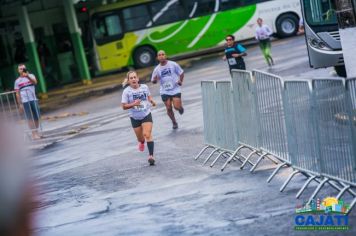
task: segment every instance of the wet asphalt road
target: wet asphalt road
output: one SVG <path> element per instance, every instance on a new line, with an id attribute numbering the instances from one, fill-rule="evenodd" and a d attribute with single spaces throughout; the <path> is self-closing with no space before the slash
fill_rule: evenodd
<path id="1" fill-rule="evenodd" d="M 183 89 L 183 100 L 186 113 L 182 116 L 176 114 L 179 125 L 178 131 L 173 131 L 158 92 L 158 86 L 150 84 L 150 89 L 158 105 L 153 111 L 156 166 L 150 167 L 147 162 L 147 150 L 143 154 L 137 150 L 135 137 L 126 113 L 119 108 L 122 91 L 91 99 L 52 113 L 89 111 L 88 117 L 76 117 L 45 123 L 44 127 L 68 126 L 80 120 L 100 117 L 101 125 L 89 129 L 73 138 L 36 153 L 33 157 L 33 174 L 36 179 L 40 204 L 35 216 L 36 222 L 34 230 L 36 235 L 218 235 L 313 235 L 309 232 L 294 232 L 295 206 L 302 201 L 295 199 L 295 195 L 306 179 L 300 176 L 296 177 L 283 193 L 277 191 L 292 169 L 285 169 L 268 185 L 266 180 L 275 166 L 265 160 L 253 175 L 246 170 L 239 170 L 237 163 L 232 163 L 224 172 L 220 172 L 223 159 L 213 168 L 201 165 L 203 160 L 194 161 L 194 157 L 203 146 L 203 124 L 200 80 L 216 80 L 227 79 L 229 75 L 226 63 L 221 60 L 219 55 L 195 61 L 190 68 L 185 69 L 186 74 Z M 316 71 L 309 69 L 304 39 L 299 37 L 274 42 L 273 49 L 276 65 L 272 70 L 267 68 L 257 47 L 250 48 L 246 60 L 248 69 L 259 69 L 289 77 L 330 76 L 330 69 Z M 335 196 L 336 194 L 331 188 L 325 187 L 319 196 Z M 302 200 L 306 200 L 317 185 L 313 184 L 302 196 Z M 354 209 L 349 219 L 350 225 L 356 225 L 356 214 Z M 343 235 L 355 235 L 356 229 L 342 234 Z M 338 231 L 326 235 L 341 235 Z M 323 231 L 315 235 L 325 235 Z"/>

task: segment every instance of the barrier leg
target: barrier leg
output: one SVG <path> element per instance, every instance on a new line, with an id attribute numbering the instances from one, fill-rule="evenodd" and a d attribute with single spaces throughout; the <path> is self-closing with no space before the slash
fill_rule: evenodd
<path id="1" fill-rule="evenodd" d="M 214 154 L 215 153 L 219 150 L 219 148 L 215 148 L 205 160 L 203 163 L 204 166 Z"/>
<path id="2" fill-rule="evenodd" d="M 218 155 L 215 159 L 213 163 L 214 163 L 219 159 L 220 159 L 221 156 L 225 153 L 227 152 L 223 151 L 222 152 L 218 154 Z M 204 165 L 207 163 L 208 159 L 206 160 L 205 161 L 203 164 Z M 212 167 L 212 165 L 209 166 Z"/>
<path id="3" fill-rule="evenodd" d="M 237 154 L 244 146 L 242 145 L 241 147 L 240 145 L 230 157 L 224 164 L 221 169 L 221 171 L 225 171 L 224 170 L 229 163 L 234 159 Z"/>
<path id="4" fill-rule="evenodd" d="M 356 202 L 356 198 L 354 198 L 351 204 L 350 205 L 350 206 L 347 212 L 346 211 L 347 216 L 351 211 L 354 206 L 355 206 Z"/>
<path id="5" fill-rule="evenodd" d="M 337 184 L 330 180 L 329 182 L 328 182 L 330 186 L 334 188 L 335 190 L 340 191 L 342 190 L 342 187 L 338 186 Z"/>
<path id="6" fill-rule="evenodd" d="M 204 147 L 194 159 L 197 160 L 203 153 L 203 152 L 209 148 L 212 148 L 212 146 L 208 145 Z"/>
<path id="7" fill-rule="evenodd" d="M 254 168 L 257 168 L 258 164 L 262 161 L 262 159 L 268 155 L 269 154 L 265 153 L 264 154 L 260 156 L 256 163 L 254 164 L 250 170 L 250 172 L 252 172 L 256 169 Z"/>
<path id="8" fill-rule="evenodd" d="M 267 181 L 268 184 L 274 177 L 282 167 L 287 165 L 287 163 L 285 162 L 282 163 L 277 166 L 277 167 L 270 176 Z"/>
<path id="9" fill-rule="evenodd" d="M 281 187 L 280 190 L 280 192 L 283 192 L 286 187 L 294 176 L 301 171 L 298 170 L 296 170 L 292 172 L 288 178 Z"/>
<path id="10" fill-rule="evenodd" d="M 353 196 L 356 197 L 356 193 L 353 191 L 352 190 L 350 187 L 347 191 L 349 193 Z"/>
<path id="11" fill-rule="evenodd" d="M 313 175 L 311 176 L 310 176 L 304 184 L 302 188 L 300 189 L 296 196 L 297 199 L 299 199 L 299 198 L 304 191 L 308 186 L 312 180 L 313 180 L 318 176 Z"/>
<path id="12" fill-rule="evenodd" d="M 212 168 L 220 158 L 220 157 L 224 157 L 225 158 L 230 157 L 228 154 L 227 156 L 228 152 L 223 152 L 223 154 L 222 152 L 220 156 L 219 154 L 211 164 L 210 167 Z"/>
<path id="13" fill-rule="evenodd" d="M 310 204 L 310 203 L 315 197 L 323 186 L 324 186 L 325 183 L 329 181 L 329 178 L 326 178 L 324 179 L 320 182 L 318 186 L 311 196 L 308 201 L 308 204 Z"/>
<path id="14" fill-rule="evenodd" d="M 352 186 L 349 185 L 345 185 L 344 187 L 339 193 L 336 197 L 338 199 L 340 199 L 345 192 Z"/>
<path id="15" fill-rule="evenodd" d="M 277 165 L 279 164 L 279 162 L 275 160 L 268 155 L 265 156 L 272 162 Z"/>
<path id="16" fill-rule="evenodd" d="M 241 171 L 242 170 L 252 156 L 257 153 L 256 149 L 255 151 L 252 151 L 247 157 L 240 167 Z"/>

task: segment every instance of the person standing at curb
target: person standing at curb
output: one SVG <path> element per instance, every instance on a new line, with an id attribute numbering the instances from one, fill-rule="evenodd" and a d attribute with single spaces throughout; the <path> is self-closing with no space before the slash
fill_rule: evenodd
<path id="1" fill-rule="evenodd" d="M 225 56 L 223 58 L 224 61 L 228 60 L 227 61 L 229 66 L 230 72 L 231 74 L 231 70 L 234 69 L 246 70 L 246 66 L 243 57 L 247 55 L 246 50 L 241 44 L 235 42 L 235 37 L 232 35 L 227 35 L 225 40 L 226 40 Z"/>
<path id="2" fill-rule="evenodd" d="M 271 29 L 268 25 L 264 24 L 262 18 L 258 18 L 257 21 L 258 27 L 257 25 L 255 38 L 259 41 L 259 45 L 263 54 L 268 65 L 269 66 L 270 66 L 274 65 L 274 61 L 271 54 L 271 44 L 270 37 L 272 34 L 273 33 Z"/>
<path id="3" fill-rule="evenodd" d="M 174 115 L 173 108 L 178 111 L 181 116 L 184 112 L 184 109 L 182 105 L 181 96 L 181 87 L 183 83 L 184 75 L 184 71 L 177 63 L 173 61 L 167 60 L 165 51 L 161 50 L 157 52 L 157 58 L 159 62 L 159 65 L 157 65 L 152 74 L 151 80 L 154 84 L 160 81 L 160 92 L 162 100 L 166 107 L 167 114 L 171 120 L 173 125 L 173 129 L 178 129 L 178 124 L 176 120 Z"/>
<path id="4" fill-rule="evenodd" d="M 305 33 L 304 21 L 302 17 L 301 19 L 300 17 L 299 24 L 297 35 L 301 35 Z"/>
<path id="5" fill-rule="evenodd" d="M 38 102 L 35 91 L 35 85 L 37 84 L 37 80 L 35 76 L 27 71 L 25 64 L 19 64 L 18 69 L 19 77 L 15 81 L 14 88 L 16 92 L 16 100 L 19 105 L 19 109 L 22 114 L 24 112 L 26 120 L 28 121 L 28 125 L 32 132 L 32 139 L 36 140 L 42 138 L 38 133 L 39 125 L 40 114 Z"/>
<path id="6" fill-rule="evenodd" d="M 139 77 L 135 71 L 129 71 L 125 80 L 129 86 L 125 88 L 122 94 L 122 99 L 121 101 L 123 110 L 129 110 L 129 112 L 131 123 L 138 141 L 138 147 L 139 151 L 143 152 L 145 147 L 145 141 L 146 141 L 149 154 L 148 161 L 150 165 L 154 165 L 155 161 L 153 154 L 154 154 L 154 143 L 152 135 L 152 130 L 153 122 L 150 107 L 156 105 L 151 96 L 148 86 L 144 84 L 139 84 Z"/>

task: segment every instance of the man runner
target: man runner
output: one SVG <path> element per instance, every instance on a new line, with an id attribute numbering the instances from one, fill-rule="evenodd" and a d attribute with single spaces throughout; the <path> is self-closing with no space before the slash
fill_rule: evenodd
<path id="1" fill-rule="evenodd" d="M 159 65 L 157 65 L 153 72 L 151 80 L 153 83 L 157 83 L 158 79 L 160 82 L 160 91 L 161 97 L 166 107 L 167 114 L 171 120 L 173 125 L 172 129 L 177 129 L 178 125 L 173 110 L 173 106 L 181 115 L 184 113 L 184 109 L 182 105 L 181 96 L 181 87 L 183 82 L 184 76 L 184 72 L 182 68 L 175 62 L 167 60 L 166 54 L 163 50 L 159 50 L 157 54 L 157 58 L 159 62 Z"/>

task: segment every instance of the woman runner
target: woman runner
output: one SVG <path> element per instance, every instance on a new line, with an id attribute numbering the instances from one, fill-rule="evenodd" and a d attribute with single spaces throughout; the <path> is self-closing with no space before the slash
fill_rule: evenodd
<path id="1" fill-rule="evenodd" d="M 154 150 L 154 143 L 152 135 L 152 128 L 153 122 L 150 107 L 156 105 L 151 96 L 148 86 L 144 84 L 139 84 L 139 79 L 137 73 L 133 71 L 128 72 L 125 80 L 129 86 L 124 89 L 122 96 L 122 106 L 124 110 L 129 110 L 129 114 L 131 121 L 132 126 L 136 135 L 138 142 L 138 147 L 139 151 L 143 152 L 145 145 L 145 140 L 147 142 L 147 146 L 149 153 L 148 161 L 150 165 L 154 165 L 155 161 L 153 156 Z"/>

